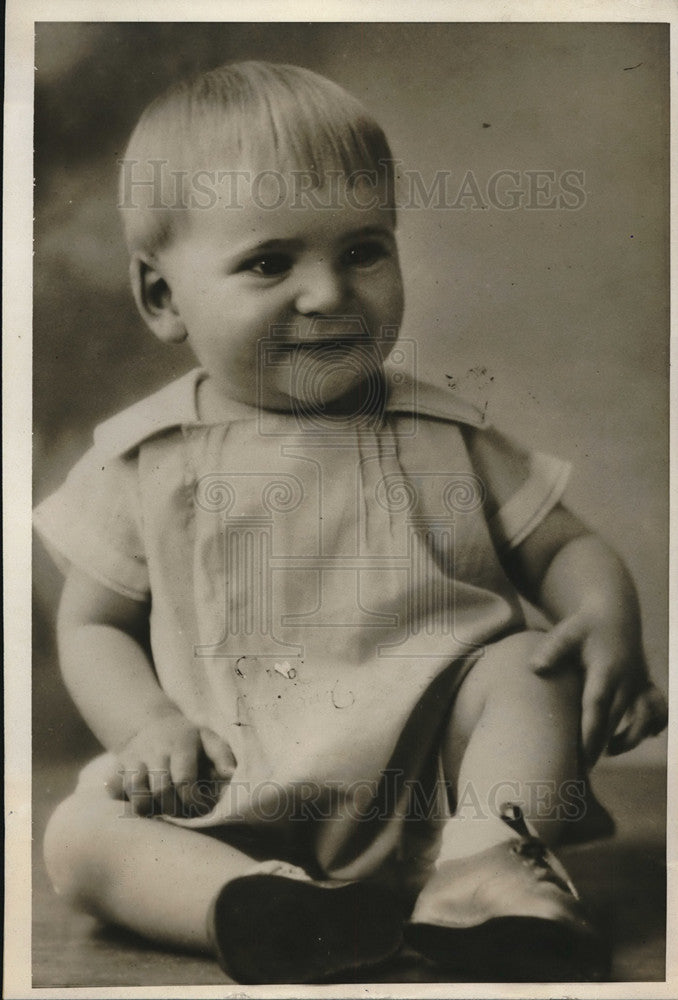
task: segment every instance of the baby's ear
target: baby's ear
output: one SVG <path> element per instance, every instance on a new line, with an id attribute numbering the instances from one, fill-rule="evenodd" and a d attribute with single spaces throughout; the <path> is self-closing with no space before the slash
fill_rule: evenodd
<path id="1" fill-rule="evenodd" d="M 181 343 L 187 339 L 187 330 L 173 302 L 170 286 L 152 259 L 140 253 L 134 253 L 130 261 L 129 272 L 134 298 L 140 313 L 153 333 L 164 343 Z"/>

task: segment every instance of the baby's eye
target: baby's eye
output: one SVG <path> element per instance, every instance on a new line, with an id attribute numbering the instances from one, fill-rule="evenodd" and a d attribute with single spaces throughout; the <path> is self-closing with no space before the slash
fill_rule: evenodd
<path id="1" fill-rule="evenodd" d="M 376 263 L 388 254 L 388 250 L 386 246 L 379 241 L 373 240 L 351 246 L 346 251 L 344 256 L 346 261 L 350 266 L 362 268 L 371 266 Z"/>
<path id="2" fill-rule="evenodd" d="M 253 258 L 244 264 L 243 269 L 265 277 L 274 277 L 282 275 L 289 270 L 291 266 L 291 262 L 289 257 L 283 254 L 268 254 Z"/>

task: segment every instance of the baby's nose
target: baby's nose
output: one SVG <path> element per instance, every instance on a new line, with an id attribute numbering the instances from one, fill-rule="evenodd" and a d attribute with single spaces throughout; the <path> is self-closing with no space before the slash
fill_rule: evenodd
<path id="1" fill-rule="evenodd" d="M 340 311 L 346 303 L 346 293 L 345 282 L 341 274 L 327 262 L 320 260 L 312 266 L 308 267 L 300 277 L 296 300 L 296 307 L 298 312 L 306 315 L 321 314 L 326 314 Z"/>

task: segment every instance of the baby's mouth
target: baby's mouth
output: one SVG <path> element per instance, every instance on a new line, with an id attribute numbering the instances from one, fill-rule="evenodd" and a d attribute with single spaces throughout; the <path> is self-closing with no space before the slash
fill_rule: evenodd
<path id="1" fill-rule="evenodd" d="M 276 346 L 276 354 L 280 360 L 286 356 L 290 361 L 304 357 L 325 359 L 332 355 L 339 357 L 348 355 L 369 357 L 373 352 L 373 344 L 369 338 L 342 337 L 334 339 L 330 338 L 319 340 L 306 340 L 283 342 Z"/>
<path id="2" fill-rule="evenodd" d="M 365 338 L 338 338 L 336 339 L 330 339 L 302 341 L 295 342 L 289 345 L 293 350 L 321 350 L 323 349 L 335 351 L 340 350 L 349 350 L 359 346 L 363 346 L 370 341 Z"/>

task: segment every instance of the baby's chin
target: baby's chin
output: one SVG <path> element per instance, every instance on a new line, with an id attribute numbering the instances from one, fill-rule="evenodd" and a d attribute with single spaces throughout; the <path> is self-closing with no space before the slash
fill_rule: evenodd
<path id="1" fill-rule="evenodd" d="M 361 418 L 371 412 L 383 410 L 385 384 L 383 377 L 372 377 L 353 381 L 341 380 L 328 380 L 327 384 L 323 384 L 321 392 L 317 387 L 314 393 L 295 395 L 291 400 L 291 409 L 300 414 L 346 420 L 350 422 L 352 418 Z"/>
<path id="2" fill-rule="evenodd" d="M 288 393 L 294 409 L 302 408 L 310 411 L 337 415 L 355 413 L 357 408 L 363 410 L 379 403 L 383 394 L 384 374 L 381 356 L 372 349 L 368 351 L 355 349 L 343 353 L 315 351 L 297 358 L 291 378 L 285 388 Z"/>

